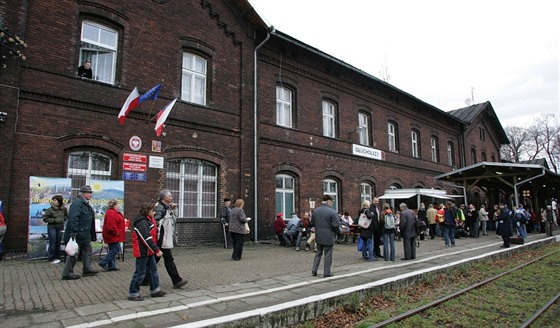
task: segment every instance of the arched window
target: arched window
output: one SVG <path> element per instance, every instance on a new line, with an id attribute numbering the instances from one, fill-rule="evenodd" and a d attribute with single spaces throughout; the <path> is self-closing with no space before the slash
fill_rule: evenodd
<path id="1" fill-rule="evenodd" d="M 373 189 L 372 185 L 371 184 L 366 182 L 362 182 L 360 185 L 360 204 L 365 200 L 372 201 Z"/>
<path id="2" fill-rule="evenodd" d="M 284 174 L 279 174 L 275 176 L 276 196 L 276 213 L 281 212 L 283 213 L 285 218 L 290 217 L 291 213 L 295 213 L 295 180 L 292 176 Z"/>
<path id="3" fill-rule="evenodd" d="M 388 147 L 389 151 L 396 152 L 400 151 L 399 150 L 398 131 L 398 127 L 397 123 L 393 121 L 389 121 L 388 124 Z"/>
<path id="4" fill-rule="evenodd" d="M 359 135 L 359 142 L 361 145 L 368 146 L 370 145 L 370 139 L 369 137 L 371 133 L 370 131 L 369 124 L 370 120 L 368 115 L 364 113 L 359 113 L 358 133 Z"/>
<path id="5" fill-rule="evenodd" d="M 476 150 L 475 148 L 471 148 L 471 154 L 472 164 L 476 164 L 477 163 L 477 159 Z"/>
<path id="6" fill-rule="evenodd" d="M 336 211 L 338 212 L 338 202 L 339 198 L 338 193 L 338 182 L 332 179 L 324 179 L 323 182 L 323 194 L 331 196 L 333 200 L 333 204 L 332 208 Z"/>
<path id="7" fill-rule="evenodd" d="M 115 82 L 117 53 L 118 47 L 118 31 L 103 25 L 89 21 L 83 21 L 82 24 L 80 50 L 80 67 L 86 61 L 90 62 L 94 80 L 112 84 Z"/>
<path id="8" fill-rule="evenodd" d="M 336 137 L 336 105 L 331 102 L 327 101 L 323 101 L 322 104 L 323 129 L 323 136 L 334 138 Z"/>
<path id="9" fill-rule="evenodd" d="M 455 164 L 454 145 L 450 140 L 447 144 L 447 149 L 448 163 L 451 167 L 452 166 Z"/>
<path id="10" fill-rule="evenodd" d="M 68 158 L 67 177 L 71 179 L 72 183 L 73 197 L 77 197 L 77 192 L 82 185 L 91 184 L 91 179 L 104 180 L 110 180 L 112 175 L 112 158 L 99 152 L 93 151 L 85 150 L 83 151 L 77 151 L 70 153 Z"/>
<path id="11" fill-rule="evenodd" d="M 183 53 L 182 68 L 182 76 L 181 99 L 185 101 L 203 105 L 206 105 L 206 94 L 207 72 L 207 59 L 193 53 L 185 52 Z"/>
<path id="12" fill-rule="evenodd" d="M 282 126 L 289 127 L 293 127 L 293 119 L 292 121 L 293 113 L 292 111 L 293 107 L 293 101 L 292 92 L 290 89 L 280 86 L 276 86 L 276 124 Z"/>
<path id="13" fill-rule="evenodd" d="M 215 165 L 195 159 L 184 158 L 182 159 L 173 159 L 167 161 L 167 175 L 166 184 L 173 196 L 174 202 L 178 204 L 179 217 L 198 218 L 215 218 L 217 214 L 217 173 L 218 169 Z"/>
<path id="14" fill-rule="evenodd" d="M 432 136 L 431 139 L 431 158 L 433 162 L 439 162 L 439 145 L 438 138 L 434 136 Z"/>
<path id="15" fill-rule="evenodd" d="M 411 141 L 412 153 L 412 157 L 416 158 L 420 158 L 420 135 L 418 130 L 413 129 L 411 132 Z"/>
<path id="16" fill-rule="evenodd" d="M 484 162 L 488 161 L 487 160 L 487 156 L 485 152 L 482 152 L 481 155 L 481 160 Z"/>

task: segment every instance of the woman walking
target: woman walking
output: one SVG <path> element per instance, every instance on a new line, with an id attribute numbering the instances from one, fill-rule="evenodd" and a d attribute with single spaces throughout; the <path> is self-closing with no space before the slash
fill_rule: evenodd
<path id="1" fill-rule="evenodd" d="M 118 200 L 113 199 L 108 202 L 108 209 L 105 215 L 102 233 L 104 243 L 108 244 L 108 254 L 99 262 L 99 266 L 108 271 L 116 271 L 120 270 L 116 266 L 115 256 L 121 252 L 121 242 L 125 242 L 125 220 L 123 214 L 119 210 L 119 205 Z"/>

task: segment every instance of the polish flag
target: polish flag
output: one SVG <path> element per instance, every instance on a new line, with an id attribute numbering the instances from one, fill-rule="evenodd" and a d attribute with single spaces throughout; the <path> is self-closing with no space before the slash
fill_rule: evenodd
<path id="1" fill-rule="evenodd" d="M 129 95 L 120 112 L 118 116 L 121 126 L 124 122 L 126 117 L 131 111 L 137 107 L 138 107 L 139 101 L 139 95 L 137 87 L 135 87 L 132 91 L 130 95 Z"/>
<path id="2" fill-rule="evenodd" d="M 177 99 L 176 97 L 174 100 L 158 113 L 156 118 L 157 118 L 155 129 L 157 137 L 158 136 L 160 136 L 162 132 L 164 125 L 165 122 L 167 118 Z"/>

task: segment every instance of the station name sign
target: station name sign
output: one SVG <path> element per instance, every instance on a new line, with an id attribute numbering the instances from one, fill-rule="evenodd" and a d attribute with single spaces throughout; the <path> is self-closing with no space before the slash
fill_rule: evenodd
<path id="1" fill-rule="evenodd" d="M 369 158 L 379 160 L 383 160 L 383 151 L 376 149 L 362 146 L 362 145 L 353 144 L 352 147 L 353 155 L 355 155 Z"/>

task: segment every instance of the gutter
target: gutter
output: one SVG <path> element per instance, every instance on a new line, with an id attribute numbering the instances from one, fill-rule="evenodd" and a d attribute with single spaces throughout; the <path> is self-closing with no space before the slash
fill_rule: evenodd
<path id="1" fill-rule="evenodd" d="M 257 57 L 259 49 L 270 39 L 271 31 L 274 32 L 274 27 L 271 25 L 267 31 L 267 35 L 265 39 L 255 48 L 254 53 L 254 101 L 254 132 L 253 136 L 254 144 L 254 210 L 254 243 L 258 243 L 258 198 L 258 135 L 257 131 L 258 123 L 257 117 L 258 111 L 258 61 Z"/>

